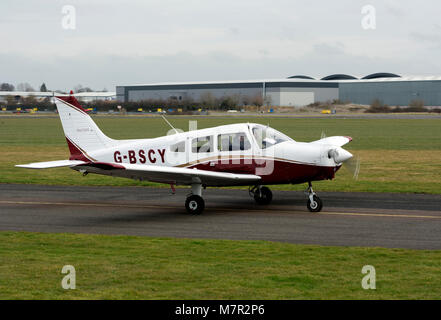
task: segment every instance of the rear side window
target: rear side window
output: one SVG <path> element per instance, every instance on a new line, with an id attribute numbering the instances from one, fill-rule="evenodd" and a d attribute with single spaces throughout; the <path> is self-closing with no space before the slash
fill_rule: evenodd
<path id="1" fill-rule="evenodd" d="M 248 150 L 252 147 L 245 133 L 234 133 L 232 134 L 223 134 L 218 136 L 218 150 L 221 151 L 241 151 Z"/>
<path id="2" fill-rule="evenodd" d="M 212 136 L 205 136 L 207 137 L 202 137 L 193 139 L 192 142 L 192 152 L 195 153 L 206 153 L 213 152 L 213 141 Z"/>
<path id="3" fill-rule="evenodd" d="M 185 141 L 181 141 L 183 142 L 180 142 L 170 146 L 170 151 L 176 153 L 181 153 L 185 152 Z"/>

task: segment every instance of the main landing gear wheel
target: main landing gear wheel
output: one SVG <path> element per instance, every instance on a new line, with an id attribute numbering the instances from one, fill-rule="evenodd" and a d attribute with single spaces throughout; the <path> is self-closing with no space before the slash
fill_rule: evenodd
<path id="1" fill-rule="evenodd" d="M 188 197 L 187 198 L 185 204 L 186 209 L 188 213 L 194 215 L 201 215 L 205 207 L 205 203 L 202 197 L 197 195 L 192 195 Z"/>
<path id="2" fill-rule="evenodd" d="M 309 182 L 309 186 L 307 192 L 308 196 L 307 207 L 310 212 L 312 212 L 317 213 L 321 211 L 323 207 L 323 203 L 321 199 L 317 196 L 315 192 L 313 191 L 311 182 Z"/>
<path id="3" fill-rule="evenodd" d="M 270 189 L 266 187 L 255 187 L 250 190 L 250 192 L 253 196 L 256 203 L 260 205 L 268 205 L 271 203 L 273 195 Z"/>

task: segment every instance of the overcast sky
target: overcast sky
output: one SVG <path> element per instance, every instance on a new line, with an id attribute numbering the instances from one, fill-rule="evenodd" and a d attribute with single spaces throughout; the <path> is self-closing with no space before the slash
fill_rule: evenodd
<path id="1" fill-rule="evenodd" d="M 251 0 L 155 0 L 133 1 L 98 0 L 1 0 L 0 5 L 0 82 L 18 83 L 27 82 L 37 88 L 44 81 L 49 89 L 69 90 L 79 84 L 99 90 L 106 88 L 112 92 L 118 84 L 148 83 L 176 81 L 233 80 L 269 78 L 283 78 L 297 73 L 320 77 L 335 73 L 346 73 L 359 76 L 381 71 L 395 72 L 404 75 L 441 75 L 441 2 L 433 0 L 372 0 L 368 1 L 350 0 L 273 0 L 269 1 Z M 362 28 L 362 7 L 372 5 L 376 10 L 376 30 Z M 62 21 L 66 22 L 66 15 L 62 11 L 64 5 L 73 5 L 76 15 L 76 25 L 74 30 L 63 28 Z"/>

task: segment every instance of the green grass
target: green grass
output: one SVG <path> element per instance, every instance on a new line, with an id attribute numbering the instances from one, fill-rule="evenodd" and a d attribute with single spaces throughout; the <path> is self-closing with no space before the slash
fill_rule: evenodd
<path id="1" fill-rule="evenodd" d="M 349 172 L 341 170 L 334 181 L 319 182 L 314 184 L 317 191 L 348 191 L 426 193 L 441 194 L 441 119 L 414 120 L 298 119 L 263 118 L 239 119 L 227 118 L 197 118 L 199 128 L 203 128 L 220 125 L 241 122 L 254 122 L 268 124 L 299 141 L 312 141 L 320 138 L 322 131 L 329 135 L 351 135 L 355 140 L 346 147 L 361 158 L 361 172 L 358 181 L 353 181 Z M 80 185 L 105 185 L 124 186 L 128 185 L 157 186 L 153 183 L 141 183 L 133 181 L 102 176 L 90 175 L 84 178 L 78 173 L 64 168 L 39 171 L 30 171 L 23 169 L 14 168 L 14 164 L 63 159 L 68 158 L 68 151 L 59 118 L 12 118 L 0 118 L 0 183 L 30 183 Z M 147 138 L 165 135 L 169 129 L 161 118 L 150 118 L 128 117 L 124 118 L 96 117 L 96 121 L 106 134 L 115 139 Z M 176 127 L 188 130 L 188 121 L 193 118 L 170 118 Z M 303 190 L 305 186 L 287 186 L 274 187 L 285 190 Z"/>
<path id="2" fill-rule="evenodd" d="M 422 251 L 370 248 L 343 248 L 296 245 L 258 241 L 193 240 L 158 239 L 142 237 L 0 232 L 0 299 L 441 299 L 441 251 Z M 364 265 L 373 265 L 376 269 L 377 277 L 376 290 L 364 291 L 361 287 L 362 274 L 361 270 Z M 64 265 L 73 265 L 76 270 L 76 290 L 61 289 L 61 270 Z"/>
<path id="3" fill-rule="evenodd" d="M 441 251 L 422 251 L 369 248 L 342 248 L 296 245 L 258 241 L 188 240 L 144 238 L 140 237 L 0 232 L 0 299 L 427 299 L 441 299 Z M 271 125 L 299 141 L 319 140 L 322 130 L 328 135 L 350 135 L 355 139 L 347 148 L 361 157 L 362 167 L 359 181 L 353 181 L 348 173 L 342 170 L 334 181 L 315 183 L 315 190 L 344 191 L 400 192 L 420 192 L 441 194 L 441 120 L 380 120 L 278 119 L 257 117 L 248 119 L 220 118 L 198 118 L 199 128 L 238 122 L 256 122 Z M 0 118 L 0 183 L 24 183 L 86 185 L 155 185 L 96 175 L 83 176 L 69 169 L 29 170 L 14 168 L 15 164 L 68 158 L 68 152 L 59 118 L 37 118 Z M 137 118 L 106 118 L 96 117 L 96 121 L 106 134 L 116 139 L 147 138 L 165 134 L 168 129 L 161 119 Z M 374 265 L 377 272 L 377 290 L 369 291 L 361 289 L 361 270 L 364 265 Z M 74 265 L 77 273 L 77 289 L 68 291 L 61 289 L 62 267 L 69 264 Z M 172 123 L 177 127 L 188 129 L 188 118 L 171 118 Z M 277 189 L 298 190 L 305 186 L 276 186 Z"/>
<path id="4" fill-rule="evenodd" d="M 188 118 L 169 118 L 173 125 L 186 131 L 188 127 L 188 120 L 197 120 L 199 129 L 215 126 L 244 122 L 253 122 L 267 124 L 285 133 L 297 141 L 311 141 L 320 139 L 321 133 L 325 132 L 327 136 L 337 135 L 352 136 L 354 140 L 349 149 L 354 150 L 441 150 L 441 120 L 437 119 L 416 120 L 350 119 L 317 119 L 267 118 L 257 117 L 245 119 L 229 118 Z M 20 145 L 65 146 L 65 140 L 60 121 L 56 118 L 0 118 L 0 145 L 10 146 Z M 128 117 L 124 118 L 96 117 L 94 119 L 103 132 L 113 138 L 118 139 L 150 138 L 165 135 L 170 129 L 161 118 L 148 118 Z"/>

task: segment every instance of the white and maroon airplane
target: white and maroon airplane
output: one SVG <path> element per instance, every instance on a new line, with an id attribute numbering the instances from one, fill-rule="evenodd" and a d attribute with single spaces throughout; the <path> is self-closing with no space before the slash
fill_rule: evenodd
<path id="1" fill-rule="evenodd" d="M 309 183 L 307 207 L 311 212 L 319 212 L 322 208 L 322 202 L 312 189 L 311 181 L 332 180 L 344 162 L 352 158 L 352 154 L 340 147 L 353 140 L 349 137 L 330 137 L 309 143 L 297 142 L 285 135 L 269 127 L 250 123 L 236 124 L 179 133 L 176 129 L 174 134 L 151 139 L 129 140 L 114 140 L 104 134 L 80 105 L 73 95 L 63 97 L 55 97 L 56 104 L 70 152 L 70 160 L 65 160 L 16 165 L 23 168 L 40 169 L 63 167 L 69 167 L 85 175 L 91 173 L 170 184 L 173 190 L 175 185 L 190 185 L 192 191 L 184 204 L 188 212 L 194 214 L 201 214 L 206 206 L 202 197 L 202 189 L 206 187 L 237 186 L 250 186 L 250 193 L 258 204 L 266 205 L 272 201 L 272 192 L 265 185 Z"/>

